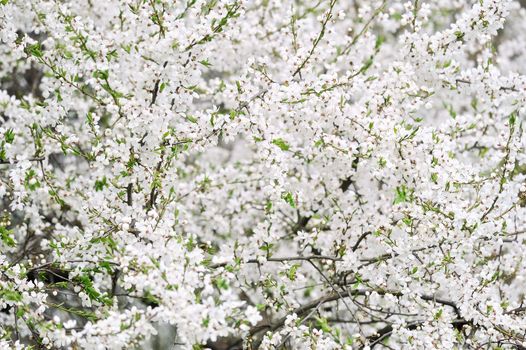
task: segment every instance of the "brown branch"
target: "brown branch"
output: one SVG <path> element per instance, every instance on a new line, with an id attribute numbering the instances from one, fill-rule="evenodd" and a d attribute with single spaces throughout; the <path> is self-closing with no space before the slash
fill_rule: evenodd
<path id="1" fill-rule="evenodd" d="M 373 335 L 367 338 L 368 344 L 371 349 L 377 345 L 383 340 L 389 337 L 395 329 L 391 325 L 387 325 L 379 330 Z M 449 323 L 457 329 L 461 329 L 465 325 L 470 324 L 473 322 L 460 319 L 454 320 Z M 405 328 L 412 330 L 416 329 L 425 323 L 425 321 L 420 321 L 414 322 L 408 324 Z M 365 346 L 364 345 L 359 348 L 364 350 Z"/>
<path id="2" fill-rule="evenodd" d="M 331 0 L 328 12 L 322 23 L 322 27 L 320 32 L 316 39 L 314 40 L 313 45 L 307 56 L 298 67 L 294 72 L 292 75 L 293 77 L 299 74 L 306 64 L 307 64 L 311 57 L 314 53 L 316 49 L 316 48 L 322 39 L 324 37 L 326 28 L 329 21 L 332 17 L 332 12 L 337 0 Z"/>
<path id="3" fill-rule="evenodd" d="M 267 258 L 266 261 L 269 262 L 278 262 L 299 261 L 305 261 L 309 262 L 312 260 L 320 260 L 341 261 L 343 258 L 327 256 L 319 255 L 312 255 L 303 257 L 301 256 L 285 257 Z M 211 268 L 215 268 L 224 267 L 228 265 L 226 261 L 225 263 L 219 263 L 208 266 Z M 250 260 L 243 262 L 249 264 L 261 264 L 260 260 L 254 259 L 250 259 Z"/>
<path id="4" fill-rule="evenodd" d="M 405 294 L 397 291 L 385 290 L 376 290 L 349 290 L 338 293 L 334 292 L 321 297 L 295 309 L 283 317 L 272 323 L 264 325 L 258 325 L 250 329 L 248 336 L 250 338 L 264 330 L 272 332 L 276 331 L 284 325 L 287 319 L 290 314 L 295 314 L 299 317 L 301 317 L 309 312 L 314 308 L 318 308 L 321 304 L 339 300 L 343 298 L 354 296 L 365 296 L 374 291 L 380 295 L 390 294 L 397 297 L 401 297 Z M 440 304 L 452 307 L 460 318 L 458 306 L 452 301 L 443 299 L 430 295 L 423 295 L 418 298 L 427 301 L 433 301 Z M 393 329 L 391 326 L 387 326 L 377 331 L 375 335 L 369 337 L 368 340 L 374 343 L 377 343 L 390 334 Z M 471 323 L 471 321 L 460 319 L 451 322 L 455 327 L 459 327 L 465 324 Z M 244 339 L 242 337 L 229 347 L 229 349 L 237 349 Z M 258 340 L 251 349 L 257 349 L 261 343 L 262 339 Z"/>
<path id="5" fill-rule="evenodd" d="M 17 160 L 10 161 L 6 160 L 0 160 L 0 165 L 9 164 L 15 164 L 20 162 Z M 40 157 L 36 158 L 34 158 L 26 159 L 29 161 L 34 162 L 40 162 L 44 160 L 46 158 Z"/>

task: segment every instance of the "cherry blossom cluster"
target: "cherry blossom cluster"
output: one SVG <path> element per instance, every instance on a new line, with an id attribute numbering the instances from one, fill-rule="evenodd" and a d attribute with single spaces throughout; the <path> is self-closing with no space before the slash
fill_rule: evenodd
<path id="1" fill-rule="evenodd" d="M 526 109 L 526 2 L 507 0 L 0 0 L 0 348 L 10 349 L 320 349 L 521 349 L 526 347 L 526 142 L 524 125 Z"/>

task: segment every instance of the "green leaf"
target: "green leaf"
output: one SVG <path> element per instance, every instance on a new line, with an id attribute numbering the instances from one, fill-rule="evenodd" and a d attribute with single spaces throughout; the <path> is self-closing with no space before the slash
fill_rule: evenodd
<path id="1" fill-rule="evenodd" d="M 16 312 L 17 317 L 21 318 L 22 317 L 25 315 L 26 311 L 24 308 L 19 307 Z"/>
<path id="2" fill-rule="evenodd" d="M 95 190 L 98 191 L 102 191 L 107 185 L 107 180 L 104 176 L 102 180 L 96 180 L 95 183 Z"/>
<path id="3" fill-rule="evenodd" d="M 379 49 L 384 42 L 385 42 L 385 37 L 381 34 L 377 36 L 375 45 L 375 49 Z"/>
<path id="4" fill-rule="evenodd" d="M 107 70 L 96 70 L 95 72 L 94 70 L 93 77 L 96 78 L 104 80 L 107 80 L 109 77 L 109 71 Z"/>
<path id="5" fill-rule="evenodd" d="M 25 50 L 26 54 L 39 58 L 41 58 L 43 57 L 42 48 L 40 43 L 34 43 L 36 44 L 26 46 Z"/>
<path id="6" fill-rule="evenodd" d="M 268 254 L 269 254 L 274 246 L 274 244 L 268 243 L 265 242 L 260 248 L 259 246 L 259 249 L 267 253 Z"/>
<path id="7" fill-rule="evenodd" d="M 22 295 L 18 291 L 12 290 L 2 289 L 4 290 L 0 290 L 0 299 L 4 299 L 8 301 L 17 302 L 21 301 L 22 299 Z"/>
<path id="8" fill-rule="evenodd" d="M 286 192 L 281 195 L 282 199 L 286 201 L 292 208 L 296 208 L 296 204 L 293 196 L 291 192 Z"/>
<path id="9" fill-rule="evenodd" d="M 198 122 L 197 118 L 191 115 L 187 115 L 186 118 L 189 121 L 195 124 Z"/>
<path id="10" fill-rule="evenodd" d="M 434 319 L 437 320 L 441 318 L 443 312 L 442 308 L 441 310 L 440 308 L 434 316 Z"/>
<path id="11" fill-rule="evenodd" d="M 272 145 L 273 144 L 279 147 L 280 149 L 284 151 L 288 151 L 290 147 L 286 141 L 281 138 L 277 138 L 272 141 Z"/>
<path id="12" fill-rule="evenodd" d="M 6 228 L 7 227 L 0 226 L 0 237 L 3 243 L 8 246 L 11 247 L 12 247 L 16 246 L 16 242 L 13 237 L 13 231 Z"/>
<path id="13" fill-rule="evenodd" d="M 300 266 L 299 264 L 294 264 L 287 272 L 287 277 L 292 281 L 294 281 L 296 279 L 296 275 L 297 271 Z"/>
<path id="14" fill-rule="evenodd" d="M 236 85 L 238 93 L 241 94 L 243 93 L 243 90 L 239 81 L 236 81 Z"/>
<path id="15" fill-rule="evenodd" d="M 511 126 L 515 125 L 516 119 L 516 112 L 513 112 L 509 117 L 509 122 L 510 126 Z"/>
<path id="16" fill-rule="evenodd" d="M 318 326 L 323 332 L 327 333 L 331 333 L 332 331 L 332 330 L 326 318 L 316 318 Z"/>
<path id="17" fill-rule="evenodd" d="M 218 289 L 227 290 L 229 287 L 227 280 L 221 277 L 218 277 L 215 281 L 215 283 Z"/>
<path id="18" fill-rule="evenodd" d="M 199 63 L 208 68 L 212 66 L 212 64 L 206 59 L 204 60 L 199 61 Z"/>
<path id="19" fill-rule="evenodd" d="M 372 65 L 373 63 L 373 59 L 372 57 L 368 59 L 364 62 L 364 64 L 361 68 L 359 72 L 361 73 L 365 73 Z"/>
<path id="20" fill-rule="evenodd" d="M 267 201 L 265 205 L 265 211 L 267 214 L 271 212 L 272 208 L 273 205 L 271 201 Z"/>
<path id="21" fill-rule="evenodd" d="M 405 185 L 401 185 L 403 186 L 398 186 L 396 189 L 394 204 L 398 204 L 400 203 L 407 202 L 408 200 L 408 191 Z"/>
<path id="22" fill-rule="evenodd" d="M 4 136 L 5 142 L 11 144 L 13 143 L 15 136 L 13 129 L 9 129 L 5 132 Z"/>
<path id="23" fill-rule="evenodd" d="M 34 169 L 30 169 L 26 172 L 25 177 L 24 184 L 26 188 L 31 189 L 29 190 L 34 191 L 35 189 L 40 187 L 40 184 L 36 177 L 36 173 Z"/>
<path id="24" fill-rule="evenodd" d="M 117 50 L 115 49 L 112 50 L 106 54 L 106 58 L 109 62 L 110 61 L 113 59 L 117 59 L 119 55 L 118 54 Z"/>

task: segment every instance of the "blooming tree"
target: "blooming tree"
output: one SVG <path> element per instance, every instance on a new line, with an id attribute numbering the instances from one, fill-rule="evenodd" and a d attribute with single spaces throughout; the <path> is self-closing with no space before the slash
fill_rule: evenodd
<path id="1" fill-rule="evenodd" d="M 526 107 L 526 11 L 517 0 L 77 0 L 0 0 L 0 347 L 22 349 L 121 349 L 156 347 L 160 349 L 524 349 L 526 345 L 526 160 L 523 124 Z"/>

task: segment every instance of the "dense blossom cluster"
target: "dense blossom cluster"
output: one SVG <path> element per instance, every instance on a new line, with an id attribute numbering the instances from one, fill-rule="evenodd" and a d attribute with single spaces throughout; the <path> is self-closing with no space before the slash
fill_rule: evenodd
<path id="1" fill-rule="evenodd" d="M 526 347 L 526 141 L 523 128 L 526 110 L 526 11 L 517 0 L 65 0 L 0 0 L 0 348 L 107 349 L 153 348 L 166 349 L 494 349 Z"/>

